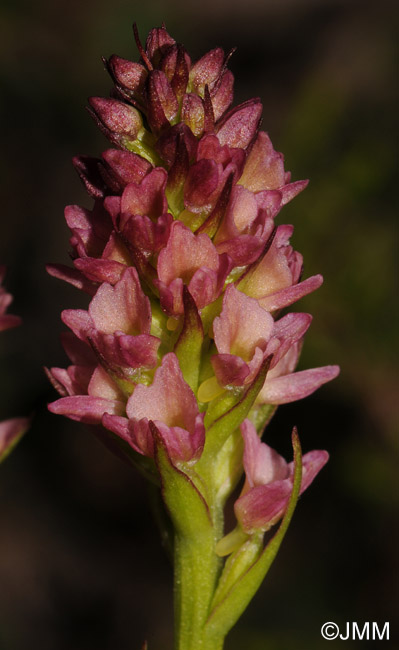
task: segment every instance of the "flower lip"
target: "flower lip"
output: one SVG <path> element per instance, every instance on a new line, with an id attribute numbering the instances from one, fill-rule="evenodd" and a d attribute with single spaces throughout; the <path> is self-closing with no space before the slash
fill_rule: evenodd
<path id="1" fill-rule="evenodd" d="M 267 379 L 256 400 L 258 404 L 279 404 L 290 403 L 309 396 L 324 384 L 332 380 L 338 376 L 340 372 L 339 366 L 333 365 L 296 372 L 291 372 L 278 376 L 279 364 L 271 371 L 275 376 L 265 378 Z M 280 363 L 284 369 L 284 356 Z"/>

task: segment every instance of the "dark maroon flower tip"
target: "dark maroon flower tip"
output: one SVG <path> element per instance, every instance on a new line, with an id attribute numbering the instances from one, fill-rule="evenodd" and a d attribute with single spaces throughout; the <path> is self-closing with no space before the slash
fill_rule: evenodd
<path id="1" fill-rule="evenodd" d="M 262 105 L 259 98 L 255 98 L 245 102 L 231 110 L 222 120 L 218 125 L 217 134 L 219 140 L 222 145 L 226 144 L 231 147 L 245 148 L 251 143 L 257 132 L 261 117 L 262 109 Z"/>
<path id="2" fill-rule="evenodd" d="M 111 99 L 99 97 L 89 97 L 90 108 L 88 109 L 90 113 L 102 130 L 112 139 L 119 140 L 118 136 L 125 136 L 134 140 L 142 127 L 142 119 L 139 112 L 134 108 L 126 103 Z"/>
<path id="3" fill-rule="evenodd" d="M 81 180 L 90 196 L 96 199 L 100 199 L 104 197 L 107 187 L 101 172 L 101 160 L 87 156 L 81 155 L 73 157 L 72 162 Z"/>

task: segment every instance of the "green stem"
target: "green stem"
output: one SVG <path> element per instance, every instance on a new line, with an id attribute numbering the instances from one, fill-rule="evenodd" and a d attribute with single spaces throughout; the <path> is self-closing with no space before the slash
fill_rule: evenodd
<path id="1" fill-rule="evenodd" d="M 219 570 L 219 563 L 214 562 L 216 558 L 213 548 L 206 544 L 205 540 L 191 540 L 176 538 L 175 543 L 175 601 L 176 633 L 176 650 L 194 650 L 205 649 L 203 637 L 203 629 L 208 616 L 210 604 L 214 593 L 216 580 Z"/>
<path id="2" fill-rule="evenodd" d="M 223 532 L 223 504 L 215 499 L 215 490 L 204 482 L 202 477 L 191 471 L 188 466 L 179 468 L 173 464 L 165 444 L 154 423 L 150 422 L 155 444 L 155 461 L 160 474 L 162 495 L 175 529 L 175 616 L 176 650 L 222 650 L 222 636 L 218 630 L 216 635 L 208 636 L 205 642 L 204 631 L 216 589 L 221 567 L 221 560 L 214 549 Z M 212 642 L 217 636 L 218 642 Z"/>
<path id="3" fill-rule="evenodd" d="M 204 630 L 220 573 L 222 561 L 215 552 L 216 543 L 221 535 L 223 523 L 222 518 L 222 509 L 217 509 L 221 512 L 213 512 L 214 527 L 207 531 L 188 536 L 176 533 L 175 540 L 175 581 L 174 586 L 175 608 L 175 650 L 223 650 L 223 638 L 211 639 L 205 639 Z"/>

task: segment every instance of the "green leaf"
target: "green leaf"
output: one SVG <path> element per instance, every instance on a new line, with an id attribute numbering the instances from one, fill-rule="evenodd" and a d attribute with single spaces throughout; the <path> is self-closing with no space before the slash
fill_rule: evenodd
<path id="1" fill-rule="evenodd" d="M 209 402 L 204 421 L 205 428 L 209 430 L 213 424 L 238 404 L 242 399 L 244 392 L 241 387 L 230 390 L 225 390 L 219 395 Z"/>
<path id="2" fill-rule="evenodd" d="M 203 531 L 207 532 L 213 528 L 208 506 L 203 496 L 188 475 L 174 465 L 156 426 L 150 421 L 150 426 L 154 437 L 155 445 L 155 459 L 161 478 L 162 495 L 178 534 L 187 537 L 192 537 Z"/>
<path id="3" fill-rule="evenodd" d="M 250 536 L 246 535 L 239 525 L 236 529 L 223 539 L 228 543 L 234 544 L 237 537 L 239 541 L 239 549 L 236 543 L 234 551 L 227 560 L 216 591 L 212 606 L 213 611 L 228 595 L 232 588 L 246 571 L 254 564 L 261 554 L 263 547 L 263 539 L 264 535 L 263 531 Z"/>
<path id="4" fill-rule="evenodd" d="M 201 363 L 202 348 L 204 337 L 202 322 L 195 303 L 186 285 L 183 289 L 184 317 L 183 327 L 178 340 L 175 346 L 174 351 L 179 361 L 179 364 L 184 378 L 195 394 L 198 387 L 199 374 Z"/>
<path id="5" fill-rule="evenodd" d="M 249 413 L 248 417 L 252 422 L 256 429 L 258 434 L 261 434 L 273 416 L 277 409 L 277 405 L 267 404 L 255 404 Z"/>
<path id="6" fill-rule="evenodd" d="M 200 460 L 197 465 L 198 471 L 212 459 L 214 459 L 230 435 L 236 430 L 246 417 L 264 383 L 271 359 L 269 356 L 263 363 L 255 379 L 243 395 L 238 397 L 233 394 L 223 394 L 220 398 L 216 398 L 210 405 L 204 420 L 206 429 L 206 443 Z"/>
<path id="7" fill-rule="evenodd" d="M 216 499 L 223 505 L 238 483 L 243 473 L 243 465 L 242 461 L 244 444 L 240 429 L 236 429 L 230 437 L 226 441 L 215 459 L 213 477 L 214 475 L 214 486 L 216 494 Z"/>
<path id="8" fill-rule="evenodd" d="M 213 302 L 201 309 L 201 317 L 205 334 L 207 334 L 212 326 L 215 318 L 221 313 L 223 300 L 223 293 Z"/>
<path id="9" fill-rule="evenodd" d="M 290 523 L 299 495 L 302 477 L 302 460 L 300 442 L 295 428 L 292 435 L 292 441 L 294 452 L 294 474 L 293 487 L 287 509 L 277 532 L 267 545 L 259 557 L 251 564 L 246 561 L 257 556 L 257 540 L 253 538 L 252 543 L 246 542 L 227 562 L 216 592 L 209 618 L 206 624 L 206 636 L 211 644 L 216 639 L 224 637 L 242 614 L 258 589 L 276 556 Z"/>

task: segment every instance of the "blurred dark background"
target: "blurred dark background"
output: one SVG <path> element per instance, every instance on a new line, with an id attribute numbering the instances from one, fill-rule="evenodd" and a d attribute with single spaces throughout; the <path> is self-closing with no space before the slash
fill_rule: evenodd
<path id="1" fill-rule="evenodd" d="M 226 642 L 226 650 L 314 650 L 325 646 L 319 631 L 324 621 L 390 622 L 392 645 L 397 604 L 397 571 L 398 439 L 394 434 L 398 390 L 395 372 L 395 272 L 394 183 L 396 172 L 395 123 L 397 2 L 342 0 L 203 0 L 199 3 L 158 0 L 148 3 L 63 0 L 3 0 L 0 11 L 2 36 L 0 42 L 2 146 L 1 262 L 9 266 L 5 285 L 16 296 L 11 312 L 21 315 L 25 325 L 0 336 L 0 418 L 35 413 L 32 429 L 0 469 L 0 650 L 138 650 L 146 637 L 151 650 L 171 648 L 172 626 L 171 569 L 162 550 L 148 509 L 143 480 L 110 455 L 83 426 L 46 413 L 46 403 L 57 397 L 44 378 L 42 365 L 64 366 L 66 361 L 58 340 L 61 328 L 60 310 L 87 305 L 86 297 L 45 274 L 45 262 L 68 262 L 68 233 L 62 211 L 68 202 L 91 206 L 69 161 L 75 153 L 98 154 L 108 146 L 83 109 L 88 95 L 107 95 L 111 85 L 99 56 L 115 53 L 134 60 L 137 56 L 130 25 L 137 20 L 143 41 L 148 30 L 164 21 L 174 37 L 185 44 L 194 60 L 216 45 L 237 49 L 230 66 L 236 77 L 236 103 L 259 94 L 264 104 L 263 128 L 269 132 L 276 149 L 282 151 L 294 179 L 311 178 L 309 188 L 280 214 L 278 222 L 295 224 L 293 246 L 304 254 L 306 276 L 322 272 L 326 284 L 296 308 L 315 314 L 300 363 L 302 368 L 339 362 L 342 376 L 306 400 L 281 408 L 269 428 L 266 441 L 288 456 L 291 427 L 298 425 L 304 449 L 327 448 L 332 456 L 329 464 L 300 503 L 283 547 L 261 590 Z M 359 647 L 367 642 L 346 642 L 345 648 Z"/>

